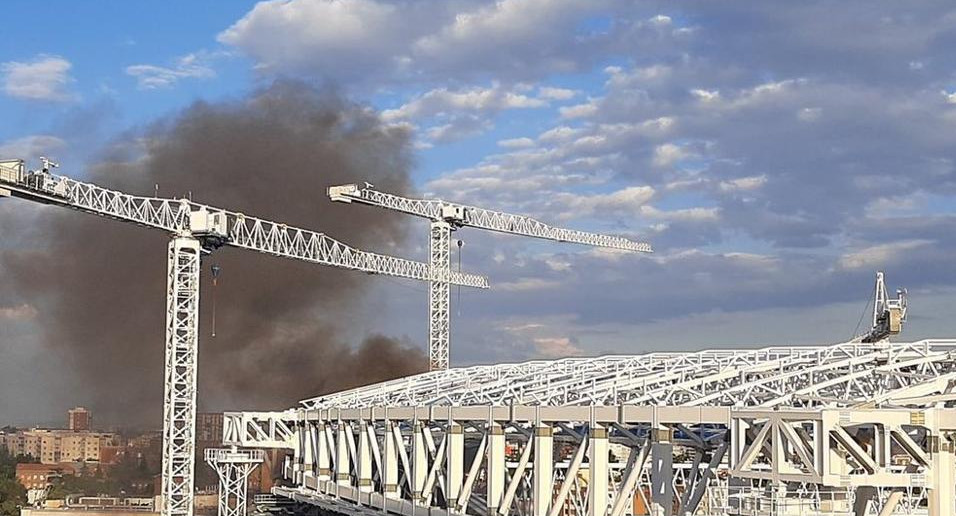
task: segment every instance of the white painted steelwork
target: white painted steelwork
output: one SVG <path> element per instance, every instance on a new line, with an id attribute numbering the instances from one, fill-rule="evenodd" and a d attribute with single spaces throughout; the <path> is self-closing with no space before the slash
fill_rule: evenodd
<path id="1" fill-rule="evenodd" d="M 927 340 L 910 343 L 845 343 L 828 346 L 786 347 L 563 359 L 435 371 L 303 401 L 298 409 L 272 413 L 227 413 L 228 440 L 243 446 L 273 446 L 293 452 L 285 471 L 288 483 L 274 494 L 339 513 L 448 514 L 546 516 L 622 516 L 626 514 L 790 515 L 805 514 L 875 515 L 903 514 L 956 515 L 954 444 L 956 440 L 956 340 Z M 256 431 L 252 428 L 282 428 L 281 432 Z"/>
<path id="2" fill-rule="evenodd" d="M 264 460 L 264 452 L 260 450 L 241 450 L 234 446 L 226 449 L 205 449 L 205 460 L 217 473 L 219 481 L 218 516 L 247 516 L 247 495 L 248 479 L 253 470 Z"/>
<path id="3" fill-rule="evenodd" d="M 434 270 L 450 271 L 450 252 L 451 232 L 463 226 L 509 234 L 636 252 L 653 252 L 650 244 L 619 237 L 554 227 L 530 217 L 506 213 L 434 199 L 414 199 L 379 191 L 366 182 L 364 185 L 350 184 L 330 187 L 327 192 L 331 200 L 339 202 L 367 204 L 431 220 L 429 235 L 430 264 Z M 449 294 L 448 282 L 432 280 L 429 294 L 429 367 L 432 371 L 449 369 L 450 325 Z"/>
<path id="4" fill-rule="evenodd" d="M 170 241 L 168 255 L 167 300 L 164 381 L 162 486 L 164 515 L 191 515 L 193 510 L 196 394 L 197 390 L 197 366 L 199 319 L 200 270 L 201 246 L 197 239 L 189 237 L 175 237 Z"/>

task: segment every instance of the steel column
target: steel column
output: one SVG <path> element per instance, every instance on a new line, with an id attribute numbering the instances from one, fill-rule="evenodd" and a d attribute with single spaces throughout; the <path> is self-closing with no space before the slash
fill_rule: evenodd
<path id="1" fill-rule="evenodd" d="M 201 254 L 200 241 L 189 236 L 179 236 L 172 239 L 168 248 L 167 300 L 166 322 L 163 451 L 162 496 L 162 516 L 192 516 L 193 510 L 195 445 L 196 379 L 198 345 Z"/>
<path id="2" fill-rule="evenodd" d="M 443 278 L 439 281 L 431 280 L 429 291 L 429 371 L 449 369 L 450 315 L 450 286 L 447 280 L 450 271 L 450 243 L 451 225 L 444 221 L 433 221 L 431 225 L 429 243 L 429 263 L 433 277 Z"/>
<path id="3" fill-rule="evenodd" d="M 607 429 L 596 424 L 591 430 L 589 438 L 590 442 L 588 450 L 589 468 L 588 493 L 588 516 L 606 516 L 608 511 L 608 474 L 609 470 L 608 459 L 608 436 Z"/>
<path id="4" fill-rule="evenodd" d="M 486 474 L 486 499 L 488 515 L 494 515 L 499 507 L 504 493 L 507 470 L 505 466 L 506 440 L 503 426 L 493 422 L 488 429 L 488 440 Z"/>
<path id="5" fill-rule="evenodd" d="M 534 458 L 532 476 L 533 487 L 532 494 L 532 516 L 547 516 L 554 495 L 553 476 L 553 464 L 554 460 L 553 445 L 553 429 L 547 425 L 538 424 L 534 429 Z"/>
<path id="6" fill-rule="evenodd" d="M 205 456 L 207 462 L 217 473 L 219 481 L 218 516 L 245 516 L 247 512 L 247 492 L 248 478 L 257 465 L 263 461 L 264 453 L 260 450 L 239 450 L 234 446 L 229 449 L 207 449 Z"/>

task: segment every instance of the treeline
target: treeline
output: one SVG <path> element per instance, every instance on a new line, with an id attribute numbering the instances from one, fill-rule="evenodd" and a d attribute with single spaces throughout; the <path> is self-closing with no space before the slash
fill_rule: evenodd
<path id="1" fill-rule="evenodd" d="M 18 461 L 16 457 L 10 455 L 5 448 L 0 448 L 0 516 L 19 516 L 19 507 L 26 504 L 26 490 L 17 482 L 16 475 L 16 465 Z"/>

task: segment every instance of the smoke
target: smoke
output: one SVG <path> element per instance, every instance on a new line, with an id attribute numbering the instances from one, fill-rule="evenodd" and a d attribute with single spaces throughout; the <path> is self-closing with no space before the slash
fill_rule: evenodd
<path id="1" fill-rule="evenodd" d="M 385 126 L 371 110 L 345 101 L 333 93 L 293 82 L 278 82 L 241 100 L 219 103 L 198 102 L 178 114 L 121 138 L 87 174 L 90 181 L 127 192 L 152 195 L 157 186 L 162 197 L 190 196 L 196 201 L 324 232 L 356 246 L 387 253 L 396 252 L 406 234 L 401 218 L 385 211 L 332 204 L 324 191 L 330 184 L 369 181 L 386 190 L 403 192 L 409 188 L 410 142 L 408 131 Z M 417 347 L 383 336 L 373 336 L 354 347 L 348 341 L 349 335 L 361 331 L 362 319 L 354 314 L 377 277 L 226 248 L 204 259 L 199 363 L 200 407 L 205 410 L 286 408 L 301 398 L 422 371 L 427 361 Z M 101 420 L 157 424 L 161 416 L 167 234 L 50 207 L 24 231 L 32 242 L 42 242 L 41 251 L 8 255 L 4 260 L 18 296 L 40 310 L 39 323 L 49 354 L 65 357 L 70 371 L 78 376 L 84 392 L 62 393 L 63 404 L 89 402 Z M 210 264 L 222 266 L 218 288 L 212 290 Z M 216 338 L 211 338 L 212 297 L 216 297 Z M 66 174 L 79 174 L 64 163 Z"/>

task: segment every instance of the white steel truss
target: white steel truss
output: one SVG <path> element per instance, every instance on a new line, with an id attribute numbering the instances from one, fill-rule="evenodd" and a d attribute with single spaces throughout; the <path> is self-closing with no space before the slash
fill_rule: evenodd
<path id="1" fill-rule="evenodd" d="M 303 401 L 299 409 L 270 413 L 227 413 L 228 440 L 243 446 L 272 446 L 292 451 L 285 473 L 290 485 L 274 490 L 277 495 L 339 513 L 444 514 L 543 516 L 651 514 L 766 515 L 826 514 L 855 515 L 956 515 L 956 340 L 927 340 L 910 343 L 846 343 L 827 346 L 785 347 L 563 359 L 435 371 Z M 279 440 L 265 428 L 283 428 Z"/>
<path id="2" fill-rule="evenodd" d="M 206 246 L 227 245 L 282 257 L 365 272 L 425 281 L 441 281 L 470 287 L 487 288 L 487 280 L 480 276 L 448 270 L 433 271 L 428 264 L 356 249 L 324 234 L 193 202 L 187 199 L 175 199 L 135 196 L 46 172 L 23 172 L 22 163 L 18 167 L 0 165 L 0 189 L 11 195 L 49 204 L 56 205 L 178 234 L 189 232 L 202 237 Z M 208 230 L 191 227 L 198 221 L 210 221 Z"/>
<path id="3" fill-rule="evenodd" d="M 412 199 L 376 190 L 367 182 L 364 186 L 353 184 L 329 187 L 328 192 L 331 201 L 367 204 L 425 218 L 431 221 L 429 236 L 430 262 L 433 270 L 451 271 L 449 258 L 450 254 L 451 231 L 461 227 L 469 227 L 562 242 L 567 242 L 635 252 L 652 252 L 650 244 L 631 240 L 621 237 L 554 227 L 527 216 L 511 214 L 448 202 L 438 199 Z M 447 282 L 432 280 L 429 297 L 429 366 L 431 371 L 448 369 L 449 364 L 450 323 L 449 290 Z"/>
<path id="4" fill-rule="evenodd" d="M 219 479 L 218 516 L 247 516 L 247 497 L 248 479 L 253 470 L 264 460 L 264 452 L 260 450 L 241 450 L 234 446 L 227 449 L 206 449 L 205 454 L 206 461 L 217 473 Z"/>
<path id="5" fill-rule="evenodd" d="M 527 216 L 511 214 L 435 199 L 412 199 L 376 190 L 370 185 L 349 184 L 329 187 L 329 196 L 333 201 L 346 202 L 359 202 L 433 220 L 447 220 L 457 225 L 551 240 L 638 252 L 651 252 L 651 244 L 644 242 L 637 242 L 621 237 L 593 233 L 555 227 Z"/>
<path id="6" fill-rule="evenodd" d="M 445 281 L 430 281 L 429 289 L 429 371 L 446 370 L 449 366 L 450 319 L 450 284 Z M 433 270 L 450 270 L 450 240 L 451 226 L 445 221 L 433 221 L 431 225 L 429 243 L 429 263 Z"/>
<path id="7" fill-rule="evenodd" d="M 191 516 L 193 512 L 196 398 L 197 384 L 196 372 L 199 328 L 198 311 L 200 289 L 201 249 L 199 241 L 190 237 L 176 237 L 169 243 L 168 264 L 165 363 L 162 494 L 163 514 L 173 516 Z"/>

